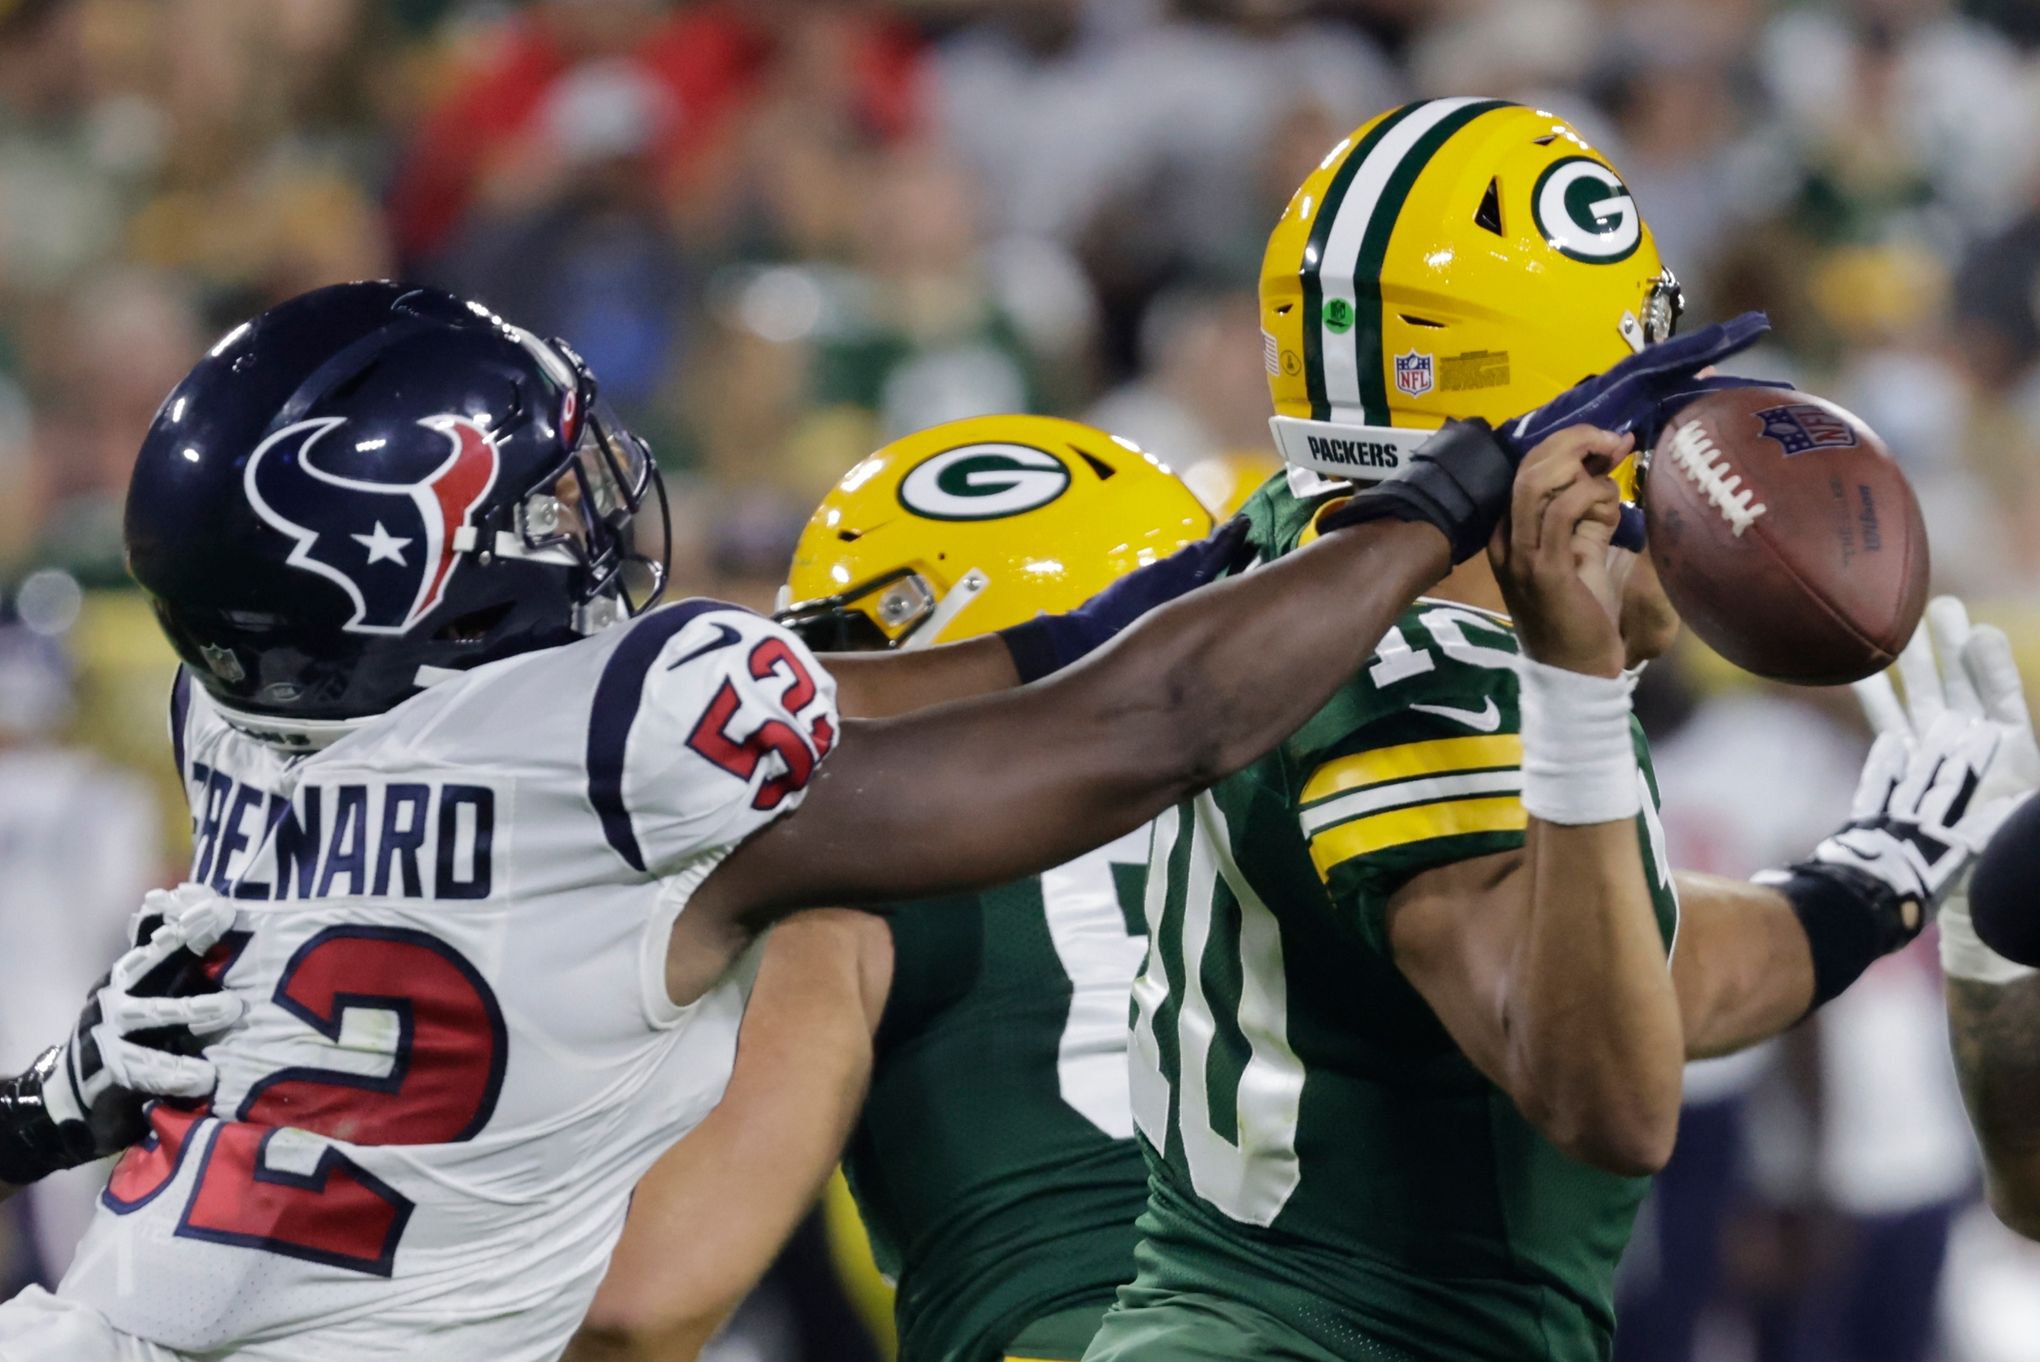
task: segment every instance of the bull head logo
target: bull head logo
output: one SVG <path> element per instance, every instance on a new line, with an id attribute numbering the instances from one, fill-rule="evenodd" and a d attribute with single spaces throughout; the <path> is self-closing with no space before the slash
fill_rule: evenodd
<path id="1" fill-rule="evenodd" d="M 327 436 L 347 423 L 344 417 L 320 417 L 292 424 L 266 438 L 247 463 L 243 482 L 249 502 L 264 522 L 295 539 L 287 564 L 332 581 L 348 595 L 354 611 L 342 628 L 360 634 L 404 634 L 437 607 L 458 564 L 455 536 L 490 491 L 499 475 L 499 456 L 484 430 L 469 418 L 441 414 L 417 422 L 451 445 L 446 457 L 421 481 L 388 483 L 341 476 L 313 463 L 314 451 Z"/>

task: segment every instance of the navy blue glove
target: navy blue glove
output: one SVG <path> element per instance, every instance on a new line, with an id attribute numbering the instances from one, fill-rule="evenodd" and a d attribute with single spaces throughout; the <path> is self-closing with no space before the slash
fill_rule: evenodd
<path id="1" fill-rule="evenodd" d="M 1070 665 L 1100 647 L 1146 613 L 1220 577 L 1241 562 L 1249 528 L 1246 516 L 1236 516 L 1203 539 L 1178 550 L 1175 554 L 1127 574 L 1072 611 L 1058 615 L 1043 615 L 997 632 L 1007 646 L 1023 683 L 1034 681 Z"/>
<path id="2" fill-rule="evenodd" d="M 1615 433 L 1636 433 L 1639 447 L 1646 447 L 1662 425 L 1667 401 L 1688 401 L 1713 388 L 1754 385 L 1764 381 L 1719 377 L 1696 380 L 1697 372 L 1749 347 L 1770 328 L 1766 315 L 1752 312 L 1654 345 L 1621 360 L 1605 372 L 1581 381 L 1534 411 L 1497 429 L 1497 435 L 1518 461 L 1550 435 L 1569 426 L 1585 424 Z"/>
<path id="3" fill-rule="evenodd" d="M 1684 405 L 1709 392 L 1745 386 L 1791 386 L 1777 381 L 1726 376 L 1694 377 L 1699 371 L 1749 347 L 1770 328 L 1766 314 L 1751 312 L 1651 346 L 1582 381 L 1523 418 L 1507 423 L 1496 433 L 1518 461 L 1545 438 L 1573 424 L 1587 424 L 1616 433 L 1634 433 L 1638 450 L 1652 448 L 1661 430 Z M 1618 547 L 1638 551 L 1644 544 L 1644 519 L 1638 507 L 1626 504 L 1613 543 Z"/>

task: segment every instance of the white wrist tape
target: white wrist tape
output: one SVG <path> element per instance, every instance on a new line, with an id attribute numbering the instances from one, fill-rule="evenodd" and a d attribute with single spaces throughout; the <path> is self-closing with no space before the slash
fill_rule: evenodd
<path id="1" fill-rule="evenodd" d="M 1983 943 L 1976 935 L 1971 918 L 1967 893 L 1951 894 L 1938 911 L 1940 960 L 1944 976 L 1995 985 L 2008 984 L 2034 975 L 2036 971 L 2005 958 Z"/>
<path id="2" fill-rule="evenodd" d="M 1552 667 L 1526 657 L 1519 657 L 1523 781 L 1522 802 L 1527 812 L 1547 823 L 1585 825 L 1635 817 L 1641 807 L 1642 789 L 1632 736 L 1630 696 L 1635 682 L 1634 676 L 1598 677 Z"/>

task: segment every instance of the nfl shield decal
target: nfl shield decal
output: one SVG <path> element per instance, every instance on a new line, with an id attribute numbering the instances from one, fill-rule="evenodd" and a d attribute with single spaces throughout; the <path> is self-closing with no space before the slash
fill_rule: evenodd
<path id="1" fill-rule="evenodd" d="M 1407 396 L 1420 396 L 1432 390 L 1434 379 L 1434 360 L 1430 353 L 1413 351 L 1394 357 L 1395 380 L 1397 389 Z"/>
<path id="2" fill-rule="evenodd" d="M 1796 403 L 1757 411 L 1755 415 L 1763 422 L 1762 435 L 1779 443 L 1785 456 L 1790 457 L 1815 449 L 1857 447 L 1857 437 L 1846 420 L 1828 409 L 1811 403 Z"/>

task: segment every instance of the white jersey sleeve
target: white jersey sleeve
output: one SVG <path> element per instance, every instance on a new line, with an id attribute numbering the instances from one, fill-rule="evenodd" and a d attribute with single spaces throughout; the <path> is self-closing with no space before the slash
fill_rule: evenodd
<path id="1" fill-rule="evenodd" d="M 832 747 L 837 731 L 834 682 L 800 641 L 779 625 L 734 605 L 689 600 L 635 622 L 610 655 L 593 698 L 588 737 L 588 791 L 610 845 L 636 870 L 668 873 L 690 858 L 732 847 L 798 805 L 816 766 Z"/>

